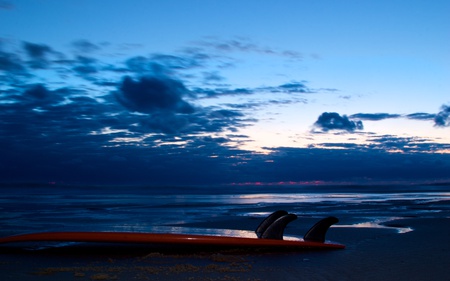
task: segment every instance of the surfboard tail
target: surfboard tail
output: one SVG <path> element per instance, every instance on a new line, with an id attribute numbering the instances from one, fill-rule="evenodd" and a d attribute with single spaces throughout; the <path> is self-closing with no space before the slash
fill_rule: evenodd
<path id="1" fill-rule="evenodd" d="M 272 223 L 264 232 L 261 237 L 261 239 L 270 239 L 283 240 L 284 229 L 285 229 L 288 224 L 292 221 L 297 219 L 297 215 L 293 214 L 288 214 L 279 218 Z"/>
<path id="2" fill-rule="evenodd" d="M 331 216 L 321 220 L 311 227 L 308 231 L 304 236 L 304 241 L 317 242 L 321 242 L 321 243 L 325 242 L 325 237 L 328 230 L 330 226 L 338 222 L 339 222 L 338 218 Z"/>
<path id="3" fill-rule="evenodd" d="M 283 240 L 284 231 L 287 225 L 294 220 L 297 219 L 297 215 L 291 214 L 284 210 L 279 210 L 274 212 L 263 220 L 260 224 L 255 231 L 258 238 L 263 239 L 270 239 Z M 318 242 L 322 243 L 325 242 L 325 237 L 327 232 L 331 225 L 335 224 L 339 221 L 336 217 L 330 216 L 319 221 L 310 228 L 304 236 L 304 241 L 314 242 Z"/>
<path id="4" fill-rule="evenodd" d="M 255 231 L 256 234 L 258 238 L 262 238 L 263 233 L 267 230 L 268 227 L 272 224 L 278 219 L 288 214 L 288 212 L 284 210 L 279 210 L 274 212 L 264 219 L 259 225 Z"/>

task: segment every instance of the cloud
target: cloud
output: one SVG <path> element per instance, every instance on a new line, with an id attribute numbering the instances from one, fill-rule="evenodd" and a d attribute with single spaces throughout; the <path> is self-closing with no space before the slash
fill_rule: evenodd
<path id="1" fill-rule="evenodd" d="M 297 51 L 291 50 L 279 50 L 275 48 L 261 46 L 257 44 L 246 38 L 237 38 L 225 40 L 217 38 L 211 37 L 204 40 L 196 42 L 197 45 L 204 47 L 209 48 L 215 51 L 226 53 L 237 52 L 253 53 L 257 53 L 267 55 L 274 55 L 296 60 L 300 60 L 303 58 L 303 54 Z"/>
<path id="2" fill-rule="evenodd" d="M 34 99 L 39 100 L 43 100 L 47 99 L 50 95 L 50 91 L 43 85 L 41 84 L 37 84 L 32 86 L 24 92 L 24 96 L 26 97 L 27 96 L 31 97 Z"/>
<path id="3" fill-rule="evenodd" d="M 139 121 L 140 129 L 144 132 L 160 132 L 166 134 L 177 134 L 185 132 L 190 132 L 189 127 L 191 123 L 191 120 L 185 116 L 181 115 L 174 114 L 169 112 L 160 112 L 153 114 L 147 118 L 141 118 L 140 123 Z"/>
<path id="4" fill-rule="evenodd" d="M 191 91 L 199 97 L 207 98 L 211 98 L 223 96 L 240 96 L 256 94 L 267 93 L 299 94 L 314 93 L 316 92 L 308 88 L 304 83 L 298 82 L 293 82 L 274 86 L 269 86 L 250 88 L 234 88 L 228 87 L 206 88 L 196 88 Z M 291 102 L 300 101 L 297 99 L 295 100 L 291 100 Z M 277 101 L 271 101 L 273 103 L 277 103 Z M 302 101 L 300 102 L 305 102 L 304 98 Z M 286 103 L 284 100 L 282 103 Z"/>
<path id="5" fill-rule="evenodd" d="M 140 78 L 136 81 L 132 78 L 126 75 L 123 79 L 116 94 L 117 100 L 124 106 L 130 110 L 143 113 L 150 113 L 160 111 L 165 111 L 188 114 L 193 113 L 195 110 L 193 106 L 183 100 L 183 96 L 187 95 L 187 90 L 183 83 L 179 81 L 164 77 L 149 76 Z"/>
<path id="6" fill-rule="evenodd" d="M 210 57 L 206 56 L 201 57 L 197 56 L 181 56 L 162 54 L 152 54 L 149 59 L 153 62 L 164 66 L 169 69 L 181 69 L 185 70 L 204 66 L 204 60 L 206 60 Z"/>
<path id="7" fill-rule="evenodd" d="M 212 83 L 221 82 L 225 80 L 226 79 L 222 76 L 216 71 L 213 71 L 209 72 L 203 72 L 203 79 L 205 83 Z"/>
<path id="8" fill-rule="evenodd" d="M 355 118 L 363 120 L 376 121 L 387 119 L 390 119 L 402 117 L 403 116 L 399 114 L 379 113 L 359 113 L 351 115 L 350 114 L 350 118 Z"/>
<path id="9" fill-rule="evenodd" d="M 97 45 L 87 40 L 80 39 L 80 40 L 73 41 L 71 45 L 77 52 L 86 53 L 91 53 L 100 50 L 101 48 Z"/>
<path id="10" fill-rule="evenodd" d="M 63 102 L 67 93 L 67 89 L 63 88 L 58 89 L 54 90 L 49 90 L 44 84 L 38 83 L 40 84 L 33 84 L 21 86 L 26 89 L 20 91 L 16 91 L 11 95 L 7 95 L 5 101 L 11 104 L 11 108 L 19 108 L 31 110 L 46 110 L 49 108 L 51 108 L 61 102 Z"/>
<path id="11" fill-rule="evenodd" d="M 408 119 L 419 120 L 434 120 L 436 116 L 436 114 L 432 114 L 428 113 L 418 112 L 419 113 L 414 113 L 406 115 L 406 116 Z"/>
<path id="12" fill-rule="evenodd" d="M 38 44 L 27 42 L 23 42 L 23 47 L 30 59 L 29 64 L 31 68 L 42 69 L 44 69 L 48 67 L 50 63 L 48 56 L 56 53 L 52 48 L 46 45 L 42 44 Z"/>
<path id="13" fill-rule="evenodd" d="M 446 105 L 444 105 L 441 107 L 441 111 L 436 115 L 434 119 L 435 125 L 437 127 L 445 127 L 450 126 L 450 106 Z"/>
<path id="14" fill-rule="evenodd" d="M 97 74 L 100 70 L 97 64 L 99 64 L 98 63 L 97 59 L 89 57 L 83 56 L 77 56 L 75 61 L 71 62 L 72 70 L 76 73 L 81 77 L 87 80 L 95 81 L 96 80 L 93 76 L 93 74 Z"/>
<path id="15" fill-rule="evenodd" d="M 317 121 L 314 124 L 315 127 L 321 129 L 322 131 L 337 130 L 343 130 L 349 132 L 353 132 L 356 130 L 363 130 L 363 125 L 362 121 L 352 121 L 345 115 L 342 116 L 335 112 L 324 112 L 319 116 Z"/>
<path id="16" fill-rule="evenodd" d="M 72 42 L 72 52 L 63 55 L 45 44 L 23 43 L 24 51 L 8 51 L 1 45 L 0 54 L 0 176 L 3 180 L 61 180 L 71 182 L 182 184 L 202 184 L 259 181 L 273 182 L 294 180 L 347 179 L 357 177 L 390 178 L 412 174 L 416 177 L 437 177 L 448 174 L 450 159 L 445 155 L 425 152 L 438 152 L 450 149 L 450 145 L 412 138 L 399 139 L 394 136 L 373 136 L 367 144 L 327 143 L 307 148 L 266 148 L 273 153 L 265 155 L 239 149 L 239 145 L 253 141 L 240 130 L 259 121 L 251 118 L 253 111 L 268 104 L 287 104 L 306 101 L 307 94 L 325 90 L 310 89 L 305 81 L 298 80 L 271 86 L 237 87 L 227 84 L 220 67 L 234 62 L 230 54 L 234 52 L 255 53 L 293 58 L 296 54 L 259 46 L 249 41 L 239 40 L 220 46 L 212 46 L 171 54 L 156 53 L 144 56 L 123 57 L 114 66 L 101 55 L 103 48 L 86 40 Z M 401 116 L 396 114 L 380 113 L 371 114 L 359 113 L 349 117 L 331 112 L 324 112 L 315 123 L 317 132 L 334 130 L 352 132 L 363 129 L 361 120 L 381 120 Z M 438 116 L 416 113 L 405 116 L 412 119 L 430 120 Z M 438 122 L 448 125 L 448 108 L 442 108 Z M 224 98 L 217 102 L 204 98 Z M 265 93 L 269 98 L 261 98 Z"/>
<path id="17" fill-rule="evenodd" d="M 228 110 L 222 109 L 220 110 L 216 110 L 211 112 L 210 115 L 211 118 L 217 118 L 221 119 L 228 118 L 242 117 L 244 116 L 241 112 L 234 110 Z"/>
<path id="18" fill-rule="evenodd" d="M 250 95 L 255 93 L 252 89 L 242 88 L 217 88 L 213 89 L 203 88 L 195 88 L 191 90 L 193 94 L 200 98 L 213 98 L 223 96 L 233 96 Z"/>
<path id="19" fill-rule="evenodd" d="M 13 75 L 28 75 L 28 73 L 25 68 L 24 63 L 19 56 L 13 53 L 6 52 L 2 51 L 0 51 L 0 70 Z"/>
<path id="20" fill-rule="evenodd" d="M 316 92 L 310 89 L 302 82 L 293 81 L 293 82 L 282 84 L 277 86 L 267 87 L 260 87 L 254 90 L 258 92 L 265 91 L 263 92 L 278 93 L 289 93 L 287 94 L 298 93 L 302 94 L 305 93 L 312 93 Z"/>
<path id="21" fill-rule="evenodd" d="M 14 4 L 9 1 L 1 0 L 0 1 L 0 9 L 9 10 L 15 9 L 14 8 Z"/>
<path id="22" fill-rule="evenodd" d="M 352 143 L 350 148 L 348 144 L 343 144 L 343 149 L 311 148 L 289 148 L 285 147 L 273 148 L 269 158 L 273 160 L 273 165 L 269 167 L 249 165 L 248 169 L 253 168 L 267 179 L 275 182 L 281 179 L 291 179 L 295 181 L 315 180 L 316 179 L 336 181 L 354 181 L 373 182 L 377 180 L 388 181 L 394 181 L 400 179 L 406 179 L 412 182 L 419 179 L 427 179 L 432 180 L 444 178 L 448 178 L 448 170 L 450 166 L 450 154 L 445 154 L 408 152 L 404 153 L 393 153 L 379 149 L 372 149 Z M 270 169 L 270 174 L 264 174 Z M 437 145 L 428 143 L 428 145 Z"/>
<path id="23" fill-rule="evenodd" d="M 181 71 L 188 71 L 194 69 L 206 68 L 207 63 L 211 58 L 206 54 L 199 52 L 195 52 L 186 52 L 180 55 L 173 55 L 157 53 L 146 56 L 135 56 L 130 58 L 125 61 L 127 71 L 141 75 L 163 75 L 170 76 L 179 75 Z"/>

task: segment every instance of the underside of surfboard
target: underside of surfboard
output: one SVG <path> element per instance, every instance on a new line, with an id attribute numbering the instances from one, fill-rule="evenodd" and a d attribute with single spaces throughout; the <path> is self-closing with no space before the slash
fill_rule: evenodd
<path id="1" fill-rule="evenodd" d="M 228 236 L 199 235 L 185 234 L 151 233 L 125 232 L 49 232 L 25 234 L 11 236 L 0 238 L 0 244 L 23 242 L 54 241 L 81 242 L 118 243 L 137 243 L 167 245 L 180 245 L 232 247 L 286 249 L 294 250 L 307 249 L 342 249 L 346 247 L 341 244 L 325 242 L 325 235 L 329 227 L 338 221 L 337 218 L 331 217 L 323 219 L 314 225 L 306 234 L 303 239 L 289 240 L 283 239 L 283 231 L 287 224 L 298 217 L 293 214 L 289 214 L 284 211 L 277 211 L 270 215 L 260 224 L 256 230 L 257 238 L 232 237 Z"/>

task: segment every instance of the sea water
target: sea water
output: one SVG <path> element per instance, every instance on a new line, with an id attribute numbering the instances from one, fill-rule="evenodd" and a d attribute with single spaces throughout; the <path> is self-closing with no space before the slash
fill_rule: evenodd
<path id="1" fill-rule="evenodd" d="M 59 231 L 121 231 L 144 232 L 190 233 L 220 235 L 253 236 L 252 231 L 264 217 L 276 210 L 283 209 L 298 215 L 301 220 L 310 224 L 319 219 L 328 216 L 340 217 L 341 222 L 333 227 L 360 228 L 389 228 L 399 233 L 403 233 L 414 230 L 408 227 L 390 226 L 387 222 L 397 219 L 416 217 L 433 217 L 449 211 L 450 187 L 445 185 L 437 186 L 418 185 L 410 186 L 332 186 L 325 187 L 309 186 L 275 186 L 190 187 L 120 186 L 39 186 L 1 186 L 0 203 L 0 236 L 36 232 Z"/>

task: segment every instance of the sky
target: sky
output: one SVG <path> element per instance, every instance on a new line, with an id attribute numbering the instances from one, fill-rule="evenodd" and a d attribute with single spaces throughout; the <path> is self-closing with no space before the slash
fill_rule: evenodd
<path id="1" fill-rule="evenodd" d="M 450 1 L 394 0 L 361 1 L 301 0 L 270 1 L 266 0 L 168 0 L 164 1 L 74 0 L 0 0 L 0 181 L 84 184 L 213 185 L 356 183 L 442 181 L 450 179 Z"/>

